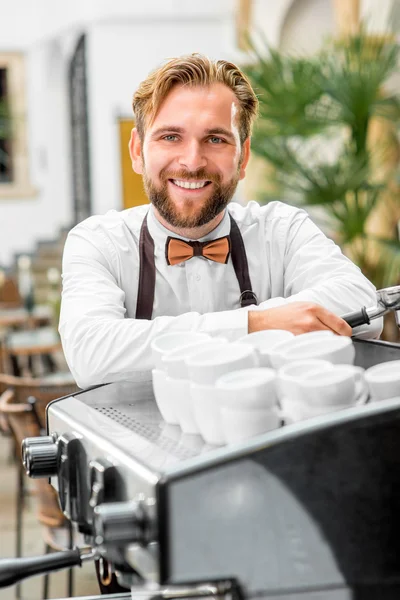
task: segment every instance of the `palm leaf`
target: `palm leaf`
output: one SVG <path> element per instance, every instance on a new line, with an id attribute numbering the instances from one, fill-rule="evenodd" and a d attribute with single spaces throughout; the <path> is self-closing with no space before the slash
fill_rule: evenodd
<path id="1" fill-rule="evenodd" d="M 383 118 L 398 126 L 400 122 L 400 97 L 385 90 L 385 85 L 389 77 L 397 71 L 400 46 L 392 40 L 368 36 L 363 29 L 359 35 L 331 46 L 312 58 L 286 56 L 265 46 L 265 54 L 254 48 L 252 64 L 245 69 L 259 97 L 260 105 L 260 120 L 254 130 L 252 145 L 255 153 L 275 167 L 274 191 L 262 193 L 265 201 L 281 198 L 294 204 L 315 209 L 328 230 L 373 281 L 381 287 L 391 282 L 400 280 L 400 241 L 373 238 L 367 234 L 367 225 L 372 213 L 396 174 L 387 167 L 387 152 L 392 152 L 388 145 L 380 142 L 372 149 L 368 149 L 367 142 L 371 118 Z M 384 166 L 378 180 L 376 167 Z M 339 141 L 341 145 L 330 148 Z"/>
<path id="2" fill-rule="evenodd" d="M 309 136 L 314 134 L 325 127 L 325 123 L 320 119 L 314 118 L 314 111 L 309 109 L 320 99 L 322 93 L 320 67 L 319 62 L 306 59 L 296 59 L 282 55 L 269 48 L 269 60 L 261 56 L 253 45 L 253 52 L 257 59 L 256 63 L 243 68 L 259 97 L 262 129 L 264 135 L 282 135 L 286 136 L 295 135 Z"/>

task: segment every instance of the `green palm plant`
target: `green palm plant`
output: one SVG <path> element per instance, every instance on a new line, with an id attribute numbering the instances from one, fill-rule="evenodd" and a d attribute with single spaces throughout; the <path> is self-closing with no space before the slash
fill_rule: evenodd
<path id="1" fill-rule="evenodd" d="M 0 139 L 6 139 L 10 136 L 11 128 L 11 118 L 8 103 L 4 100 L 0 98 Z"/>
<path id="2" fill-rule="evenodd" d="M 387 80 L 397 71 L 400 46 L 388 37 L 373 38 L 363 31 L 342 43 L 331 43 L 316 56 L 308 58 L 284 55 L 267 47 L 260 52 L 252 42 L 253 62 L 244 68 L 260 100 L 260 117 L 253 135 L 252 146 L 255 153 L 273 166 L 273 181 L 269 180 L 269 191 L 263 191 L 260 200 L 264 202 L 281 199 L 293 204 L 309 208 L 317 214 L 322 227 L 360 267 L 378 288 L 400 282 L 400 244 L 396 227 L 400 217 L 400 196 L 395 165 L 386 166 L 391 149 L 387 138 L 372 146 L 369 141 L 372 125 L 378 121 L 391 123 L 394 133 L 400 122 L 400 96 L 386 91 Z M 373 234 L 371 223 L 380 206 L 390 200 L 392 209 L 386 235 Z"/>
<path id="3" fill-rule="evenodd" d="M 9 140 L 12 135 L 12 119 L 10 113 L 9 107 L 7 102 L 0 97 L 0 141 L 5 140 Z M 7 152 L 3 148 L 0 142 L 0 180 L 1 182 L 1 167 L 5 167 L 8 165 L 9 157 Z"/>

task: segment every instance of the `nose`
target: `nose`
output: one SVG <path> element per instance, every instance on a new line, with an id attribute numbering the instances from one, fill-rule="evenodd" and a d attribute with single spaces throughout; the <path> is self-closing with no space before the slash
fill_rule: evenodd
<path id="1" fill-rule="evenodd" d="M 185 168 L 189 171 L 196 171 L 206 166 L 207 162 L 206 158 L 203 151 L 201 143 L 196 140 L 192 140 L 183 146 L 181 154 L 179 158 L 179 163 L 181 167 Z"/>

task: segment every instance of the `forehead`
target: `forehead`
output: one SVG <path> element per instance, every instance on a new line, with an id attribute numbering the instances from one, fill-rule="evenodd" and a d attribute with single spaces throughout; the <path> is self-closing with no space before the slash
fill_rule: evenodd
<path id="1" fill-rule="evenodd" d="M 153 130 L 159 127 L 178 124 L 182 127 L 195 125 L 201 127 L 223 126 L 232 129 L 237 127 L 237 119 L 239 108 L 238 100 L 232 90 L 222 83 L 215 83 L 208 86 L 192 86 L 178 85 L 174 86 L 162 103 L 149 129 Z"/>

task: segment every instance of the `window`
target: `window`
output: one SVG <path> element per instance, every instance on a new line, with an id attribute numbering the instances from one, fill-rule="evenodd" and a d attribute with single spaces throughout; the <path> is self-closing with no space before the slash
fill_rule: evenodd
<path id="1" fill-rule="evenodd" d="M 11 124 L 11 120 L 9 110 L 9 102 L 7 86 L 7 68 L 0 68 L 0 183 L 11 182 L 13 178 L 12 175 L 12 147 Z"/>
<path id="2" fill-rule="evenodd" d="M 30 184 L 29 177 L 26 122 L 26 107 L 24 61 L 23 55 L 18 53 L 0 53 L 0 199 L 21 198 L 35 196 L 35 192 Z"/>

